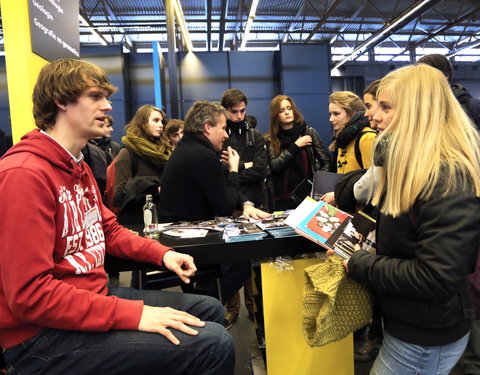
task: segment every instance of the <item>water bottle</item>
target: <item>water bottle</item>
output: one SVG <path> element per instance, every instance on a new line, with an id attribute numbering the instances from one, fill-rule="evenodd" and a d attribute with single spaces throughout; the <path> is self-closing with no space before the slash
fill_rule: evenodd
<path id="1" fill-rule="evenodd" d="M 147 194 L 146 197 L 146 202 L 143 208 L 144 227 L 144 231 L 145 235 L 151 238 L 158 239 L 159 237 L 159 233 L 157 223 L 158 225 L 158 219 L 156 205 L 153 201 L 153 198 L 151 194 Z"/>

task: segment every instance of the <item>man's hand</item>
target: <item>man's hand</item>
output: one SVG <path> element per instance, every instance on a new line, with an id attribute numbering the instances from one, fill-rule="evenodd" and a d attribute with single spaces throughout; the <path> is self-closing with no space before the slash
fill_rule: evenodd
<path id="1" fill-rule="evenodd" d="M 186 284 L 190 283 L 190 279 L 195 273 L 197 269 L 194 263 L 193 257 L 189 255 L 180 253 L 173 251 L 167 251 L 164 255 L 163 260 L 163 264 L 167 269 L 176 273 Z"/>
<path id="2" fill-rule="evenodd" d="M 306 135 L 298 138 L 295 142 L 296 145 L 301 148 L 312 144 L 312 137 L 308 135 Z"/>
<path id="3" fill-rule="evenodd" d="M 237 151 L 235 150 L 230 146 L 228 146 L 226 152 L 227 150 L 228 156 L 228 161 L 229 171 L 232 172 L 238 172 L 238 168 L 240 159 L 240 157 Z"/>
<path id="4" fill-rule="evenodd" d="M 180 342 L 167 327 L 170 327 L 176 329 L 190 335 L 198 335 L 198 331 L 187 326 L 186 324 L 198 327 L 203 327 L 205 323 L 196 317 L 187 313 L 187 312 L 176 310 L 169 307 L 155 307 L 144 305 L 138 329 L 140 331 L 147 332 L 160 333 L 175 345 L 179 345 Z"/>
<path id="5" fill-rule="evenodd" d="M 245 204 L 243 207 L 243 217 L 248 220 L 250 218 L 257 220 L 265 219 L 271 217 L 271 214 L 256 208 L 253 206 L 249 204 Z"/>
<path id="6" fill-rule="evenodd" d="M 227 150 L 222 150 L 221 154 L 221 158 L 220 159 L 221 163 L 226 165 L 228 166 L 229 159 L 229 155 Z"/>

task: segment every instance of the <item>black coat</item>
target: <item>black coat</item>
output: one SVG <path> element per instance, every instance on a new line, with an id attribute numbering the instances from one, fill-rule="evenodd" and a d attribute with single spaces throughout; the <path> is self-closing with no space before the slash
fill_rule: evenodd
<path id="1" fill-rule="evenodd" d="M 442 197 L 437 188 L 432 199 L 418 201 L 410 212 L 396 217 L 380 214 L 377 223 L 377 255 L 371 255 L 364 251 L 354 253 L 348 264 L 349 274 L 354 279 L 371 286 L 376 294 L 384 316 L 384 327 L 392 336 L 410 343 L 431 346 L 451 343 L 461 338 L 468 332 L 470 323 L 464 316 L 464 308 L 469 306 L 465 291 L 465 276 L 472 272 L 479 246 L 480 206 L 479 199 L 472 194 L 458 193 Z"/>
<path id="2" fill-rule="evenodd" d="M 184 220 L 202 220 L 211 219 L 217 216 L 231 216 L 235 208 L 240 208 L 243 198 L 239 190 L 238 173 L 229 173 L 225 179 L 219 155 L 215 151 L 208 140 L 202 135 L 195 135 L 186 132 L 172 153 L 165 167 L 162 178 L 162 186 L 159 201 L 159 222 L 166 222 Z"/>
<path id="3" fill-rule="evenodd" d="M 227 130 L 229 137 L 225 143 L 224 148 L 230 146 L 236 150 L 240 156 L 239 171 L 239 179 L 240 189 L 243 194 L 258 207 L 266 202 L 264 202 L 266 188 L 265 181 L 267 175 L 268 167 L 267 151 L 265 145 L 265 140 L 261 132 L 251 127 L 248 122 L 237 124 L 227 120 Z M 253 166 L 246 169 L 244 165 L 248 162 L 253 162 Z"/>

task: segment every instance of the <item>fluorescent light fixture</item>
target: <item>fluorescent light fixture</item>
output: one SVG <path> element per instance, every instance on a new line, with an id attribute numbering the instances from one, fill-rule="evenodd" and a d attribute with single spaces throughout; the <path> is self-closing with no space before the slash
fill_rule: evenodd
<path id="1" fill-rule="evenodd" d="M 471 44 L 463 46 L 445 56 L 449 57 L 449 58 L 457 55 L 475 47 L 480 46 L 480 40 L 477 40 L 477 41 Z"/>
<path id="2" fill-rule="evenodd" d="M 95 30 L 87 20 L 80 14 L 79 15 L 79 20 L 83 26 L 84 26 L 89 30 L 91 34 L 95 36 L 101 44 L 105 46 L 108 44 L 104 37 Z"/>
<path id="3" fill-rule="evenodd" d="M 186 23 L 181 5 L 179 1 L 180 0 L 173 0 L 172 2 L 173 4 L 175 16 L 179 25 L 182 34 L 183 40 L 185 47 L 189 53 L 190 52 L 193 51 L 193 47 L 188 30 Z"/>
<path id="4" fill-rule="evenodd" d="M 240 49 L 241 50 L 245 50 L 246 45 L 247 41 L 251 28 L 251 27 L 256 16 L 256 10 L 258 6 L 259 0 L 253 0 L 251 6 L 247 22 L 241 44 Z"/>
<path id="5" fill-rule="evenodd" d="M 388 24 L 376 34 L 374 34 L 368 39 L 353 51 L 352 54 L 346 57 L 341 61 L 339 63 L 335 64 L 334 68 L 338 68 L 342 65 L 346 63 L 347 61 L 351 61 L 361 54 L 364 53 L 367 48 L 393 29 L 424 6 L 431 2 L 433 0 L 423 0 L 414 7 L 412 8 L 406 13 L 389 25 Z"/>

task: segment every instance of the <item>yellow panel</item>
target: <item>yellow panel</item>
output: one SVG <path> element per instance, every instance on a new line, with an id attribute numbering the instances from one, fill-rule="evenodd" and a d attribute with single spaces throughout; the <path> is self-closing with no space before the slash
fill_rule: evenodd
<path id="1" fill-rule="evenodd" d="M 46 60 L 31 52 L 30 28 L 28 14 L 28 0 L 0 0 L 1 9 L 6 63 L 6 70 L 11 121 L 12 133 L 14 143 L 18 142 L 21 136 L 35 127 L 32 111 L 33 107 L 32 97 L 33 89 L 40 71 L 43 66 L 47 64 Z"/>
<path id="2" fill-rule="evenodd" d="M 262 263 L 261 268 L 263 303 L 265 326 L 267 365 L 267 375 L 332 375 L 354 375 L 353 348 L 353 342 L 351 334 L 344 339 L 321 347 L 311 348 L 303 337 L 302 319 L 304 275 L 303 271 L 305 267 L 315 264 L 318 260 L 312 259 L 293 260 L 294 270 L 278 272 L 267 263 Z"/>

